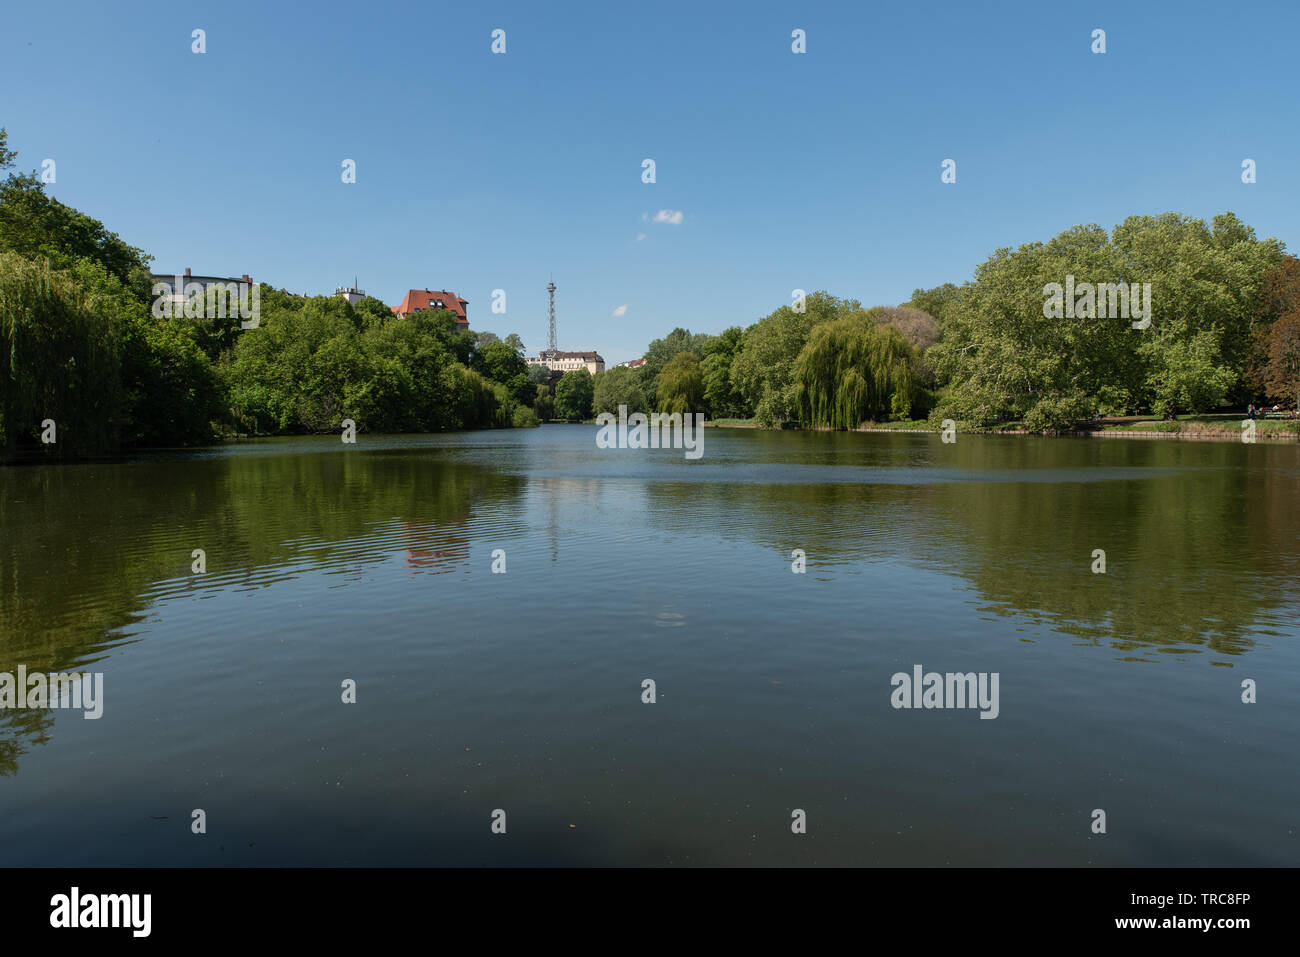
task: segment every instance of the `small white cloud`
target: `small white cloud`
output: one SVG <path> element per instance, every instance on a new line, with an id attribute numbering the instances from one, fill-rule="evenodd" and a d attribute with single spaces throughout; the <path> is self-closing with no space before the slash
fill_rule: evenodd
<path id="1" fill-rule="evenodd" d="M 628 306 L 627 304 L 623 304 L 614 309 L 610 315 L 611 318 L 624 316 L 627 312 Z"/>
<path id="2" fill-rule="evenodd" d="M 644 233 L 639 233 L 636 238 L 638 242 L 644 240 L 642 239 L 646 238 L 646 234 Z"/>
<path id="3" fill-rule="evenodd" d="M 648 213 L 643 212 L 641 216 L 641 221 L 644 222 L 648 220 Z"/>
<path id="4" fill-rule="evenodd" d="M 667 210 L 661 209 L 655 215 L 653 221 L 659 223 L 667 223 L 673 225 L 678 225 L 682 223 L 684 216 L 683 212 L 679 210 Z"/>

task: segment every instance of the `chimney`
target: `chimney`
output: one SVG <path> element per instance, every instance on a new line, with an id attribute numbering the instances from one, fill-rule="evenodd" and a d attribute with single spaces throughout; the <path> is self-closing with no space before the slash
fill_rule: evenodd
<path id="1" fill-rule="evenodd" d="M 250 277 L 246 274 L 242 274 L 242 281 L 245 283 L 251 283 Z"/>
<path id="2" fill-rule="evenodd" d="M 185 272 L 185 276 L 190 278 L 191 274 L 191 269 L 190 267 L 186 267 Z"/>

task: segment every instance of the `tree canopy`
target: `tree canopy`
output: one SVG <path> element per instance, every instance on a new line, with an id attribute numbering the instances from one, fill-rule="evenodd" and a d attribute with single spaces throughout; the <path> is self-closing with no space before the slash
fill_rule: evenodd
<path id="1" fill-rule="evenodd" d="M 568 420 L 585 420 L 591 417 L 594 386 L 591 374 L 584 368 L 567 371 L 556 385 L 554 400 L 554 409 L 557 416 Z"/>
<path id="2" fill-rule="evenodd" d="M 704 412 L 704 380 L 700 359 L 692 352 L 683 351 L 677 354 L 664 368 L 660 375 L 656 398 L 657 410 L 671 414 L 679 413 L 684 416 Z"/>
<path id="3" fill-rule="evenodd" d="M 806 296 L 804 312 L 797 311 L 791 306 L 784 305 L 745 330 L 743 343 L 732 361 L 731 382 L 737 392 L 752 409 L 759 424 L 769 426 L 792 417 L 795 412 L 794 363 L 815 324 L 849 317 L 863 311 L 859 301 L 835 298 L 822 290 Z"/>
<path id="4" fill-rule="evenodd" d="M 1146 407 L 1162 414 L 1173 410 L 1204 411 L 1224 401 L 1239 380 L 1249 353 L 1252 316 L 1258 314 L 1263 283 L 1281 256 L 1277 240 L 1260 241 L 1230 213 L 1215 217 L 1212 225 L 1168 212 L 1160 216 L 1132 216 L 1108 235 L 1099 225 L 1077 226 L 1050 240 L 997 251 L 977 269 L 975 280 L 944 308 L 943 338 L 930 352 L 935 369 L 952 390 L 934 414 L 981 424 L 1020 419 L 1032 429 L 1061 429 L 1098 412 L 1115 414 Z M 1128 318 L 1100 314 L 1103 296 L 1075 316 L 1049 315 L 1045 302 L 1048 285 L 1066 283 L 1067 277 L 1099 287 L 1150 284 L 1151 314 L 1147 328 L 1135 328 Z"/>
<path id="5" fill-rule="evenodd" d="M 817 324 L 813 329 L 808 340 L 796 359 L 793 378 L 796 414 L 807 425 L 844 429 L 855 428 L 868 419 L 885 419 L 891 414 L 906 418 L 921 387 L 913 365 L 913 350 L 901 333 L 891 325 L 874 323 L 864 315 Z"/>
<path id="6" fill-rule="evenodd" d="M 599 373 L 594 377 L 593 414 L 605 412 L 617 415 L 620 405 L 626 406 L 628 413 L 638 412 L 645 413 L 650 411 L 646 397 L 637 371 L 626 367 L 616 367 Z"/>
<path id="7" fill-rule="evenodd" d="M 301 297 L 261 284 L 259 326 L 243 330 L 233 312 L 193 316 L 154 314 L 147 256 L 87 215 L 52 199 L 36 174 L 9 173 L 0 190 L 0 454 L 25 444 L 53 455 L 103 453 L 124 445 L 148 446 L 202 444 L 230 431 L 265 433 L 335 430 L 345 417 L 372 431 L 436 430 L 538 424 L 531 409 L 534 393 L 517 335 L 480 345 L 444 309 L 401 318 L 379 300 L 367 297 L 354 304 L 335 296 Z M 0 168 L 13 169 L 15 156 L 0 128 Z M 44 420 L 55 421 L 55 443 L 39 442 Z"/>

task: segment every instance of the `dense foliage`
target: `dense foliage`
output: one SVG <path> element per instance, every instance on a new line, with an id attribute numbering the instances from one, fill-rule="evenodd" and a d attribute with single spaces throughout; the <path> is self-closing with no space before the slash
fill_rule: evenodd
<path id="1" fill-rule="evenodd" d="M 1044 243 L 997 251 L 983 264 L 944 320 L 943 339 L 934 347 L 932 361 L 942 380 L 952 384 L 950 393 L 935 414 L 984 425 L 1021 418 L 1031 429 L 1061 429 L 1095 414 L 1204 412 L 1228 401 L 1241 382 L 1251 351 L 1252 329 L 1269 318 L 1262 313 L 1262 292 L 1282 253 L 1277 240 L 1260 240 L 1230 213 L 1216 216 L 1213 225 L 1171 213 L 1129 218 L 1109 235 L 1099 226 L 1077 226 Z M 1148 328 L 1135 328 L 1128 319 L 1106 316 L 1047 317 L 1044 290 L 1049 283 L 1064 283 L 1068 275 L 1092 283 L 1150 283 L 1151 314 Z"/>
<path id="2" fill-rule="evenodd" d="M 594 379 L 585 367 L 565 372 L 555 387 L 554 404 L 554 414 L 560 418 L 573 421 L 582 421 L 591 418 L 594 395 Z"/>
<path id="3" fill-rule="evenodd" d="M 636 412 L 645 413 L 650 411 L 644 391 L 641 384 L 641 377 L 636 370 L 624 367 L 617 367 L 598 373 L 594 378 L 593 414 L 605 413 L 618 414 L 620 405 L 625 406 L 629 414 Z"/>
<path id="4" fill-rule="evenodd" d="M 663 369 L 658 380 L 656 404 L 659 411 L 674 414 L 691 415 L 704 410 L 704 382 L 701 364 L 696 355 L 690 352 L 680 352 Z"/>
<path id="5" fill-rule="evenodd" d="M 814 328 L 807 343 L 797 357 L 794 370 L 795 406 L 800 420 L 810 425 L 844 429 L 853 428 L 870 419 L 885 419 L 891 416 L 907 418 L 921 387 L 914 365 L 913 349 L 897 328 L 886 324 L 875 325 L 863 316 L 821 323 Z"/>
<path id="6" fill-rule="evenodd" d="M 638 386 L 652 409 L 680 408 L 685 402 L 713 417 L 751 418 L 766 428 L 786 423 L 850 429 L 865 421 L 929 416 L 935 424 L 947 417 L 977 427 L 1016 421 L 1043 432 L 1068 429 L 1101 415 L 1198 413 L 1264 399 L 1295 409 L 1300 403 L 1300 261 L 1285 255 L 1277 239 L 1260 239 L 1230 212 L 1205 221 L 1169 213 L 1129 218 L 1109 232 L 1097 225 L 1076 226 L 1049 240 L 996 251 L 977 269 L 973 281 L 916 290 L 905 304 L 864 309 L 858 301 L 816 292 L 743 328 L 733 327 L 714 337 L 681 328 L 652 343 L 636 376 L 619 378 L 623 394 Z M 703 389 L 694 389 L 696 365 Z"/>
<path id="7" fill-rule="evenodd" d="M 200 445 L 230 432 L 268 434 L 337 430 L 350 417 L 361 431 L 392 432 L 537 425 L 532 406 L 536 394 L 518 337 L 475 336 L 458 328 L 451 313 L 433 310 L 402 319 L 379 300 L 367 298 L 353 305 L 338 297 L 299 297 L 262 285 L 258 327 L 243 330 L 235 310 L 169 316 L 154 310 L 148 255 L 122 241 L 96 220 L 48 196 L 37 174 L 10 173 L 0 187 L 0 456 L 24 445 L 54 455 L 104 454 L 122 446 Z M 0 128 L 0 169 L 12 169 L 15 155 Z M 41 441 L 47 419 L 56 423 L 52 443 Z"/>
<path id="8" fill-rule="evenodd" d="M 473 335 L 457 329 L 454 315 L 442 310 L 415 313 L 406 318 L 356 308 L 337 296 L 305 298 L 263 290 L 260 327 L 244 332 L 220 364 L 234 424 L 242 433 L 316 432 L 336 429 L 344 418 L 352 418 L 360 428 L 380 432 L 436 431 L 511 425 L 518 402 L 507 383 L 494 382 L 465 363 L 490 368 L 473 354 Z"/>
<path id="9" fill-rule="evenodd" d="M 1264 319 L 1254 327 L 1255 350 L 1248 376 L 1249 384 L 1270 401 L 1283 404 L 1293 409 L 1300 409 L 1300 259 L 1288 255 L 1270 276 L 1264 292 Z"/>
<path id="10" fill-rule="evenodd" d="M 907 304 L 864 309 L 860 302 L 817 291 L 750 324 L 710 335 L 679 327 L 648 345 L 642 367 L 555 375 L 525 362 L 520 337 L 464 332 L 448 312 L 430 311 L 402 319 L 377 299 L 296 296 L 261 285 L 259 326 L 242 330 L 239 317 L 159 316 L 151 308 L 150 258 L 93 219 L 47 195 L 37 174 L 12 172 L 0 186 L 0 456 L 22 445 L 55 454 L 100 454 L 119 447 L 199 444 L 229 433 L 277 434 L 332 431 L 351 418 L 362 431 L 393 432 L 531 426 L 550 417 L 581 422 L 600 412 L 702 412 L 713 418 L 753 418 L 758 424 L 853 428 L 865 421 L 929 416 L 979 426 L 1018 421 L 1035 430 L 1062 430 L 1105 414 L 1201 412 L 1263 400 L 1300 407 L 1300 261 L 1226 212 L 1208 223 L 1174 213 L 1130 217 L 1109 232 L 1097 225 L 1077 225 L 1046 241 L 995 251 L 968 282 L 916 290 Z M 0 128 L 0 170 L 13 170 L 15 156 Z M 57 443 L 40 442 L 46 420 L 57 422 Z M 1143 317 L 1137 290 L 1150 289 L 1150 312 Z M 1120 303 L 1140 324 L 1101 308 Z"/>

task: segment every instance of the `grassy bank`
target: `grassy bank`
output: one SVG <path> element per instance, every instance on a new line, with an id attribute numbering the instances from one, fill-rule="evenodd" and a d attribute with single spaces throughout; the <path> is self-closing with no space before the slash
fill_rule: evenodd
<path id="1" fill-rule="evenodd" d="M 1153 436 L 1160 435 L 1190 438 L 1228 438 L 1239 440 L 1243 432 L 1242 423 L 1246 418 L 1240 413 L 1183 416 L 1175 421 L 1136 418 L 1105 423 L 1100 431 L 1106 433 Z M 1255 420 L 1256 437 L 1279 438 L 1300 438 L 1300 420 L 1259 418 Z"/>
<path id="2" fill-rule="evenodd" d="M 725 428 L 759 428 L 756 420 L 752 419 L 728 418 L 719 418 L 721 419 L 708 420 L 704 423 L 706 427 Z"/>
<path id="3" fill-rule="evenodd" d="M 1100 427 L 1061 434 L 1069 436 L 1130 437 L 1153 437 L 1226 440 L 1241 441 L 1243 416 L 1239 413 L 1182 416 L 1174 421 L 1137 417 L 1101 421 Z M 1256 419 L 1256 438 L 1277 439 L 1300 439 L 1300 420 L 1276 419 Z M 934 433 L 939 431 L 927 419 L 863 423 L 855 432 L 919 432 Z M 971 428 L 959 423 L 957 431 L 969 434 L 1034 434 L 1017 421 L 986 428 Z M 719 428 L 759 428 L 754 419 L 718 419 L 705 424 Z"/>

